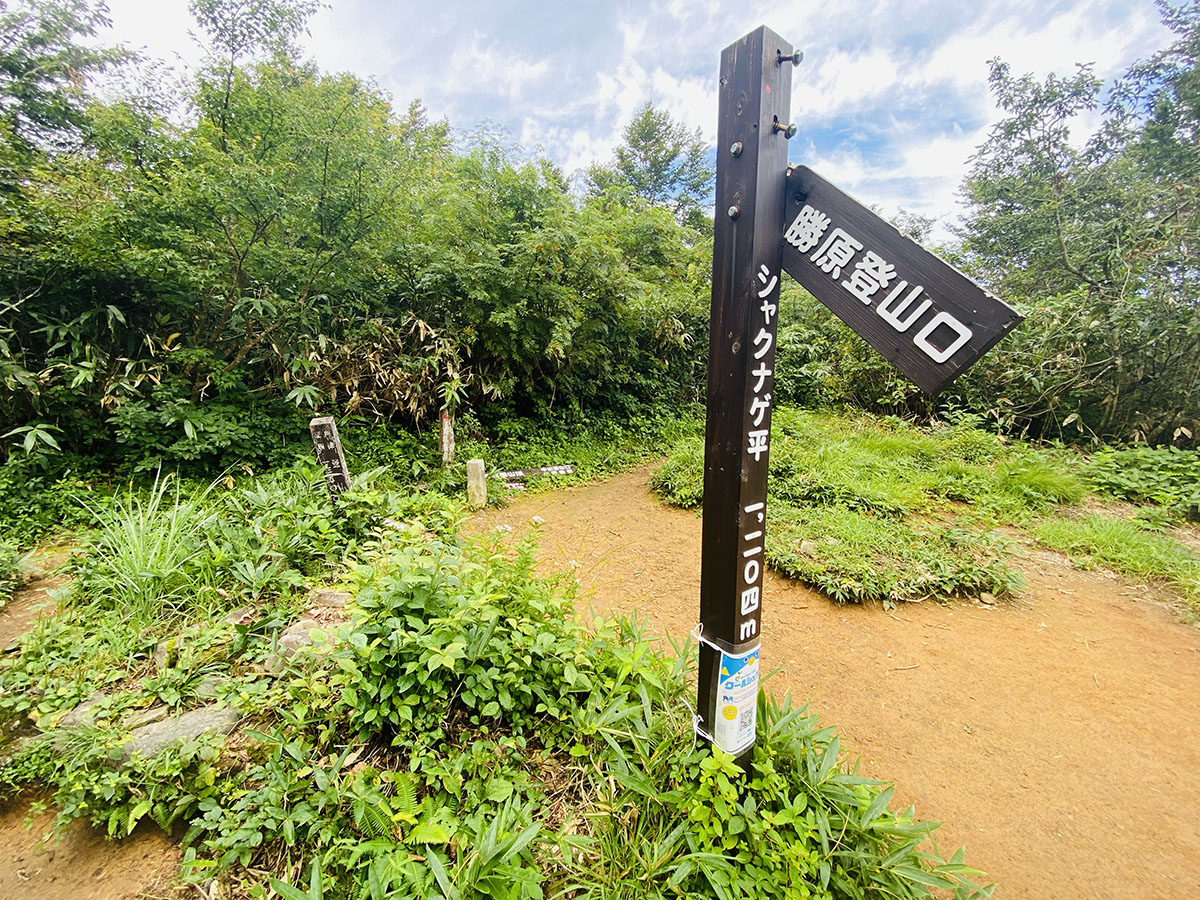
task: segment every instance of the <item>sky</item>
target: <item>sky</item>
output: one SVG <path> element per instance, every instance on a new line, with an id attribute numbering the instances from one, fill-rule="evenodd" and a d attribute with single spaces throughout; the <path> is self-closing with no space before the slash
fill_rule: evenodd
<path id="1" fill-rule="evenodd" d="M 799 129 L 789 146 L 790 161 L 804 163 L 861 200 L 891 214 L 900 208 L 936 218 L 935 234 L 945 235 L 961 211 L 957 195 L 972 154 L 1000 116 L 987 87 L 988 59 L 1001 58 L 1017 73 L 1071 75 L 1078 63 L 1092 63 L 1097 75 L 1108 80 L 1170 41 L 1152 0 L 918 0 L 761 2 L 722 0 L 654 0 L 650 2 L 519 2 L 515 0 L 448 0 L 432 3 L 403 0 L 331 0 L 311 21 L 301 46 L 326 71 L 353 71 L 388 92 L 398 110 L 420 97 L 434 118 L 445 118 L 463 135 L 485 121 L 504 130 L 527 152 L 547 155 L 569 176 L 594 162 L 608 161 L 633 113 L 648 100 L 716 144 L 717 70 L 721 49 L 764 24 L 806 53 L 793 76 L 792 120 Z M 184 0 L 107 0 L 113 25 L 108 38 L 180 67 L 195 66 L 203 56 Z"/>

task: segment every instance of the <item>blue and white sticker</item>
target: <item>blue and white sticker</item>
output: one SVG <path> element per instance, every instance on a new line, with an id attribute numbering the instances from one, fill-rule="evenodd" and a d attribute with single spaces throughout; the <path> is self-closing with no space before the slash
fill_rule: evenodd
<path id="1" fill-rule="evenodd" d="M 756 646 L 740 654 L 721 652 L 717 694 L 716 713 L 714 718 L 713 737 L 715 745 L 731 755 L 736 755 L 754 743 L 756 734 L 756 718 L 760 647 Z"/>

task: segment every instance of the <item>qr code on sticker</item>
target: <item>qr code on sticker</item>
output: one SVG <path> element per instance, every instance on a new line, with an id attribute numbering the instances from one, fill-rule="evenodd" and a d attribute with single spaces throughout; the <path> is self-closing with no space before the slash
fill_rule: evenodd
<path id="1" fill-rule="evenodd" d="M 753 734 L 755 730 L 755 707 L 750 705 L 740 711 L 738 722 L 738 729 L 741 734 Z"/>

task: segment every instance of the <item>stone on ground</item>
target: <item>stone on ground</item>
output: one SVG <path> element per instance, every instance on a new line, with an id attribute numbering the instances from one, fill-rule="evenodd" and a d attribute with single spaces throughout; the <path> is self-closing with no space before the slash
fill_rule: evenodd
<path id="1" fill-rule="evenodd" d="M 130 736 L 130 740 L 122 746 L 122 754 L 125 761 L 129 761 L 136 754 L 140 754 L 151 759 L 170 747 L 207 735 L 227 735 L 234 730 L 240 718 L 240 714 L 236 710 L 214 706 L 206 706 L 180 715 L 134 729 Z"/>

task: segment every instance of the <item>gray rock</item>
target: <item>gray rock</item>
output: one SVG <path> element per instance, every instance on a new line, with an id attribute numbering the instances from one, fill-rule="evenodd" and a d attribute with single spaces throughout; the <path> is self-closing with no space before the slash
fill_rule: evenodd
<path id="1" fill-rule="evenodd" d="M 319 589 L 312 592 L 311 601 L 313 606 L 328 609 L 343 609 L 352 598 L 348 592 L 325 589 Z"/>
<path id="2" fill-rule="evenodd" d="M 277 640 L 275 649 L 267 659 L 265 665 L 267 671 L 277 674 L 283 671 L 289 659 L 295 655 L 300 649 L 313 643 L 313 631 L 321 628 L 320 622 L 313 618 L 305 617 L 289 626 L 282 632 Z"/>
<path id="3" fill-rule="evenodd" d="M 238 608 L 231 612 L 223 618 L 224 622 L 231 625 L 248 624 L 253 621 L 255 613 L 255 607 L 247 605 Z"/>
<path id="4" fill-rule="evenodd" d="M 22 753 L 30 747 L 47 738 L 45 734 L 36 734 L 32 735 L 26 735 L 15 739 L 0 749 L 0 768 L 7 766 Z"/>
<path id="5" fill-rule="evenodd" d="M 66 714 L 57 724 L 57 728 L 71 728 L 94 725 L 96 720 L 96 707 L 104 700 L 108 699 L 108 695 L 101 691 L 96 691 L 89 698 Z"/>
<path id="6" fill-rule="evenodd" d="M 984 592 L 979 595 L 979 599 L 983 604 L 991 605 L 996 602 L 996 597 L 991 592 Z"/>
<path id="7" fill-rule="evenodd" d="M 800 543 L 799 550 L 800 553 L 805 555 L 814 557 L 818 555 L 820 551 L 820 547 L 815 541 L 805 540 Z"/>
<path id="8" fill-rule="evenodd" d="M 161 671 L 167 668 L 172 658 L 175 644 L 175 639 L 170 639 L 158 643 L 153 651 L 152 658 L 156 671 Z"/>
<path id="9" fill-rule="evenodd" d="M 210 675 L 202 679 L 196 687 L 194 693 L 198 698 L 210 700 L 215 699 L 222 693 L 222 689 L 228 680 L 220 676 Z"/>
<path id="10" fill-rule="evenodd" d="M 164 719 L 170 712 L 169 707 L 163 704 L 157 704 L 144 710 L 138 711 L 124 721 L 123 726 L 132 730 Z"/>
<path id="11" fill-rule="evenodd" d="M 305 617 L 294 623 L 283 631 L 277 641 L 277 647 L 280 653 L 286 656 L 294 655 L 299 648 L 311 644 L 313 640 L 312 632 L 321 627 L 316 619 Z"/>
<path id="12" fill-rule="evenodd" d="M 236 710 L 214 706 L 206 706 L 165 720 L 145 725 L 133 730 L 128 741 L 121 747 L 123 759 L 128 762 L 137 753 L 149 758 L 153 758 L 170 747 L 207 735 L 227 735 L 234 730 L 240 718 L 240 714 Z"/>

